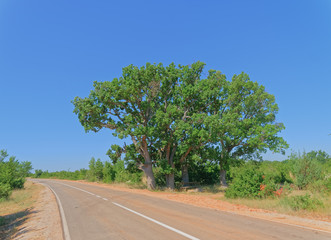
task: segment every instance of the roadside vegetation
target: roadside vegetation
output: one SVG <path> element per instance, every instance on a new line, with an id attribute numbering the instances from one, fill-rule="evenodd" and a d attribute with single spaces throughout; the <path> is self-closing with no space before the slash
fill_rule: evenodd
<path id="1" fill-rule="evenodd" d="M 20 162 L 13 156 L 9 156 L 6 150 L 0 150 L 0 239 L 8 239 L 15 231 L 15 226 L 22 224 L 30 213 L 31 208 L 37 195 L 35 195 L 37 192 L 36 187 L 31 185 L 33 183 L 25 183 L 27 177 L 32 169 L 31 162 Z"/>
<path id="2" fill-rule="evenodd" d="M 219 174 L 220 168 L 217 163 L 199 164 L 199 162 L 192 164 L 189 173 L 189 177 L 193 180 L 192 184 L 192 188 L 197 189 L 199 193 L 192 194 L 221 194 L 220 199 L 233 203 L 246 205 L 255 208 L 261 208 L 286 213 L 314 213 L 326 216 L 331 217 L 331 157 L 325 152 L 320 150 L 301 154 L 299 153 L 292 153 L 285 161 L 237 161 L 228 168 L 227 175 L 229 185 L 226 189 L 219 184 Z M 36 170 L 33 177 L 40 178 L 50 178 L 92 181 L 108 183 L 122 183 L 134 188 L 146 188 L 146 182 L 143 174 L 136 165 L 132 164 L 132 161 L 119 160 L 115 163 L 110 161 L 102 162 L 100 159 L 96 160 L 92 158 L 89 163 L 89 168 L 75 171 L 64 171 L 52 172 Z M 154 173 L 157 186 L 156 190 L 166 190 L 165 173 L 161 167 L 154 167 Z M 181 181 L 181 174 L 179 171 L 175 176 L 176 191 L 181 191 L 183 184 Z"/>
<path id="3" fill-rule="evenodd" d="M 294 153 L 286 160 L 281 162 L 269 161 L 262 161 L 261 154 L 268 151 L 284 153 L 289 146 L 279 134 L 286 127 L 281 123 L 276 121 L 278 107 L 274 96 L 267 92 L 263 86 L 251 80 L 245 72 L 235 75 L 229 80 L 218 70 L 204 71 L 205 64 L 199 61 L 188 65 L 179 65 L 147 64 L 141 67 L 130 65 L 122 69 L 122 76 L 111 81 L 95 82 L 89 96 L 84 98 L 78 97 L 73 99 L 74 111 L 86 132 L 97 132 L 103 129 L 111 130 L 114 136 L 126 140 L 131 144 L 111 145 L 107 154 L 111 160 L 104 162 L 92 158 L 89 164 L 89 169 L 82 169 L 74 172 L 64 171 L 50 173 L 46 171 L 36 170 L 35 177 L 40 177 L 94 181 L 109 183 L 125 183 L 139 187 L 144 186 L 151 190 L 166 189 L 175 190 L 196 187 L 215 190 L 215 185 L 221 186 L 227 200 L 232 201 L 239 199 L 259 200 L 272 199 L 295 211 L 299 210 L 316 211 L 327 207 L 326 200 L 330 194 L 330 156 L 322 150 L 302 154 Z"/>
<path id="4" fill-rule="evenodd" d="M 33 211 L 33 208 L 39 196 L 39 194 L 43 186 L 35 184 L 30 181 L 24 183 L 24 188 L 18 189 L 13 190 L 11 196 L 8 198 L 0 200 L 0 239 L 12 239 L 16 232 L 17 227 L 21 226 L 25 221 L 27 221 L 30 215 Z"/>
<path id="5" fill-rule="evenodd" d="M 9 157 L 8 153 L 4 150 L 0 150 L 0 201 L 4 200 L 9 198 L 11 194 L 14 189 L 21 189 L 24 187 L 25 179 L 30 173 L 32 169 L 31 163 L 26 161 L 24 162 L 20 162 L 13 156 Z"/>

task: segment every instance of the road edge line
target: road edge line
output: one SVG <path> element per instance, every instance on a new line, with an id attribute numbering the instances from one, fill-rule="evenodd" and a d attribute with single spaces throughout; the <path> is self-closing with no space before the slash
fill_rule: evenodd
<path id="1" fill-rule="evenodd" d="M 200 208 L 215 209 L 213 210 L 219 211 L 225 213 L 241 216 L 251 218 L 257 219 L 262 221 L 266 221 L 280 224 L 290 226 L 307 230 L 321 232 L 329 234 L 331 233 L 331 231 L 330 231 L 323 229 L 316 228 L 310 227 L 303 225 L 299 225 L 290 223 L 286 223 L 278 220 L 271 219 L 267 219 L 262 217 L 249 215 L 243 213 L 232 211 L 225 210 L 213 208 L 204 207 L 200 207 L 192 204 L 189 204 L 189 205 Z M 92 195 L 96 195 L 87 191 L 71 186 L 67 184 L 59 183 L 58 181 L 59 184 L 66 185 L 70 187 L 75 188 L 84 192 L 86 192 Z M 90 185 L 87 183 L 81 182 L 73 180 L 62 180 L 60 181 L 65 181 L 74 182 L 85 185 Z M 176 202 L 179 203 L 186 204 L 186 203 L 170 199 L 163 199 L 163 200 Z M 112 190 L 126 192 L 125 190 L 112 189 Z M 147 196 L 145 194 L 141 193 L 135 193 L 138 194 Z M 102 185 L 98 187 L 105 188 L 107 187 L 102 186 Z M 157 198 L 159 197 L 151 196 L 150 197 Z M 284 215 L 289 216 L 291 215 L 284 214 Z M 61 180 L 59 179 L 52 179 L 55 180 Z"/>
<path id="2" fill-rule="evenodd" d="M 112 204 L 113 204 L 128 211 L 137 215 L 148 220 L 161 226 L 165 228 L 183 236 L 189 239 L 194 240 L 198 240 L 200 239 L 193 236 L 179 230 L 161 222 L 156 220 L 152 218 L 135 211 L 124 206 L 115 202 L 112 202 Z"/>
<path id="3" fill-rule="evenodd" d="M 62 227 L 62 231 L 64 239 L 65 240 L 71 240 L 67 223 L 64 211 L 60 200 L 58 196 L 54 190 L 48 185 L 44 183 L 40 183 L 39 181 L 39 184 L 41 184 L 47 187 L 51 190 L 55 197 L 57 202 L 59 212 L 61 217 Z"/>

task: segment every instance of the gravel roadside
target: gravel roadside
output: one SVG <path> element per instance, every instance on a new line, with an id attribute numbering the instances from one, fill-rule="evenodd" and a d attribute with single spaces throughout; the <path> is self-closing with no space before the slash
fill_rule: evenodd
<path id="1" fill-rule="evenodd" d="M 40 193 L 38 200 L 35 204 L 33 211 L 28 220 L 18 227 L 16 232 L 12 239 L 23 240 L 44 240 L 48 239 L 57 240 L 63 240 L 61 220 L 56 200 L 54 195 L 50 189 L 44 186 L 43 185 L 43 189 Z"/>

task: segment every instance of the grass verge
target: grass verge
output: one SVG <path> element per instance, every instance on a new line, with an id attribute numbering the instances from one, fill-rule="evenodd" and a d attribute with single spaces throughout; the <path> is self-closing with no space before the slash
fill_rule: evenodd
<path id="1" fill-rule="evenodd" d="M 305 217 L 322 220 L 331 221 L 331 195 L 312 193 L 308 191 L 302 191 L 296 190 L 287 196 L 271 198 L 253 199 L 244 199 L 240 198 L 234 199 L 228 199 L 223 196 L 218 199 L 229 202 L 234 204 L 243 205 L 251 208 L 258 209 L 262 209 L 290 215 L 294 216 Z"/>
<path id="2" fill-rule="evenodd" d="M 18 227 L 28 220 L 29 215 L 33 212 L 33 208 L 38 198 L 39 194 L 43 187 L 40 185 L 35 184 L 27 180 L 24 186 L 24 189 L 14 190 L 12 194 L 8 200 L 0 200 L 0 239 L 10 239 L 15 233 Z"/>
<path id="3" fill-rule="evenodd" d="M 201 186 L 200 191 L 194 192 L 179 192 L 182 194 L 197 195 L 208 196 L 212 198 L 227 202 L 238 205 L 245 206 L 255 209 L 261 209 L 280 213 L 295 216 L 313 218 L 311 219 L 331 221 L 331 194 L 308 191 L 309 190 L 294 190 L 287 196 L 278 197 L 260 198 L 241 198 L 231 199 L 225 197 L 225 188 L 221 187 L 218 185 L 210 185 L 208 186 Z"/>

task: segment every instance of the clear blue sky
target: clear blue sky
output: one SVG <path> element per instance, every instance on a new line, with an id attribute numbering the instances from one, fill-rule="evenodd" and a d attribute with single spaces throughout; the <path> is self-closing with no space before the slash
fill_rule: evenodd
<path id="1" fill-rule="evenodd" d="M 286 129 L 281 134 L 290 145 L 290 149 L 297 151 L 323 150 L 331 154 L 331 108 L 331 0 L 239 1 L 194 1 L 190 0 L 162 1 L 84 1 L 0 0 L 0 149 L 5 149 L 23 161 L 31 161 L 34 168 L 53 171 L 58 170 L 74 170 L 88 166 L 88 162 L 92 156 L 107 160 L 106 152 L 110 145 L 119 142 L 108 129 L 97 133 L 86 133 L 73 112 L 73 106 L 70 101 L 76 96 L 87 97 L 94 81 L 106 81 L 120 76 L 122 67 L 132 64 L 140 66 L 148 62 L 186 64 L 199 60 L 207 64 L 206 68 L 221 70 L 230 79 L 234 73 L 246 72 L 255 81 L 265 86 L 267 91 L 275 96 L 280 109 L 277 121 L 285 123 Z M 264 158 L 271 160 L 283 160 L 285 156 L 269 153 Z"/>

